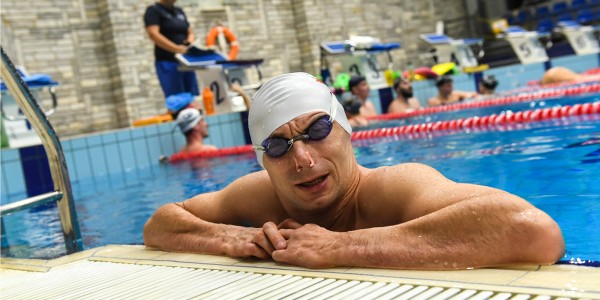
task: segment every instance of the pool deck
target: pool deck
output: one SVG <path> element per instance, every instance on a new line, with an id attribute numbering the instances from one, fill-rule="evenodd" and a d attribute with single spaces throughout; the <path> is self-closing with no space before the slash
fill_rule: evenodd
<path id="1" fill-rule="evenodd" d="M 185 298 L 246 299 L 312 298 L 333 299 L 417 298 L 424 299 L 557 299 L 571 298 L 600 299 L 600 268 L 563 265 L 544 266 L 528 265 L 510 267 L 452 271 L 425 271 L 358 268 L 340 268 L 313 270 L 266 261 L 233 259 L 228 257 L 158 251 L 141 246 L 119 245 L 109 245 L 50 260 L 2 258 L 0 266 L 0 295 L 5 299 L 59 298 L 63 299 L 82 298 L 90 299 L 103 298 L 154 298 L 177 299 Z"/>

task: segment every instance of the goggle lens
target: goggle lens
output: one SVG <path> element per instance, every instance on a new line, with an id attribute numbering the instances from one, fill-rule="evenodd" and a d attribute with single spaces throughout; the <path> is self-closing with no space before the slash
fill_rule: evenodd
<path id="1" fill-rule="evenodd" d="M 308 127 L 307 133 L 288 140 L 280 137 L 271 137 L 264 140 L 262 144 L 263 150 L 265 153 L 271 157 L 279 157 L 289 151 L 295 141 L 306 139 L 313 141 L 321 140 L 327 137 L 330 133 L 332 129 L 333 123 L 329 116 L 323 116 Z"/>

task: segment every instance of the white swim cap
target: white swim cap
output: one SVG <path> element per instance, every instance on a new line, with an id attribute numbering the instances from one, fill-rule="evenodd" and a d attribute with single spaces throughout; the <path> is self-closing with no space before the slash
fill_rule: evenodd
<path id="1" fill-rule="evenodd" d="M 352 129 L 345 115 L 343 107 L 337 100 L 328 87 L 315 77 L 306 73 L 299 72 L 280 75 L 270 80 L 261 87 L 254 96 L 251 103 L 249 113 L 249 129 L 252 142 L 254 146 L 258 146 L 278 128 L 299 116 L 311 112 L 322 111 L 335 116 L 335 121 L 351 135 Z M 263 151 L 255 149 L 258 162 L 263 168 Z"/>
<path id="2" fill-rule="evenodd" d="M 180 111 L 176 119 L 176 122 L 180 129 L 182 133 L 186 133 L 192 129 L 202 120 L 202 116 L 198 109 L 192 108 L 187 108 Z"/>

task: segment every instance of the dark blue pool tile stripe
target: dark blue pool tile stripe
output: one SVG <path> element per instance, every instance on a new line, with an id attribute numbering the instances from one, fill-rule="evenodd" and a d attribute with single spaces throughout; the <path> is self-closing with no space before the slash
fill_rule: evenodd
<path id="1" fill-rule="evenodd" d="M 383 113 L 387 113 L 387 109 L 389 105 L 394 99 L 394 95 L 393 91 L 391 87 L 386 87 L 388 88 L 383 88 L 378 90 L 379 94 L 379 98 L 381 103 L 381 112 Z"/>
<path id="2" fill-rule="evenodd" d="M 32 146 L 19 149 L 22 169 L 25 175 L 25 179 L 26 193 L 28 197 L 39 195 L 53 190 L 54 188 L 51 177 L 49 165 L 45 150 L 41 144 L 36 146 Z"/>
<path id="3" fill-rule="evenodd" d="M 251 141 L 248 124 L 248 113 L 247 111 L 243 111 L 239 113 L 242 125 L 243 131 L 243 135 L 245 144 L 249 144 L 253 143 Z"/>

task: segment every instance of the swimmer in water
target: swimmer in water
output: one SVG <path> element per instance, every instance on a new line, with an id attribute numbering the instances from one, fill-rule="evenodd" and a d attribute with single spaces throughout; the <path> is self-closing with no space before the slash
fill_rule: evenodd
<path id="1" fill-rule="evenodd" d="M 553 84 L 557 83 L 568 82 L 575 82 L 591 80 L 600 80 L 600 75 L 596 74 L 579 74 L 567 68 L 563 67 L 553 67 L 545 72 L 540 82 L 541 85 Z"/>
<path id="2" fill-rule="evenodd" d="M 258 162 L 264 169 L 239 178 L 221 190 L 197 195 L 191 199 L 161 206 L 145 224 L 143 236 L 145 245 L 167 251 L 189 252 L 236 257 L 252 257 L 311 268 L 351 266 L 405 269 L 462 269 L 517 264 L 551 264 L 564 256 L 565 246 L 561 231 L 556 222 L 545 213 L 518 196 L 489 187 L 452 181 L 431 167 L 415 163 L 407 163 L 370 169 L 357 164 L 351 141 L 352 130 L 341 105 L 327 87 L 313 76 L 305 73 L 291 73 L 278 76 L 265 83 L 253 98 L 248 121 L 250 134 Z"/>
<path id="3" fill-rule="evenodd" d="M 436 86 L 438 89 L 438 95 L 433 97 L 428 100 L 428 106 L 432 107 L 435 106 L 445 105 L 462 101 L 466 99 L 473 98 L 479 95 L 474 92 L 457 91 L 453 89 L 453 79 L 449 75 L 439 76 L 436 82 Z"/>

